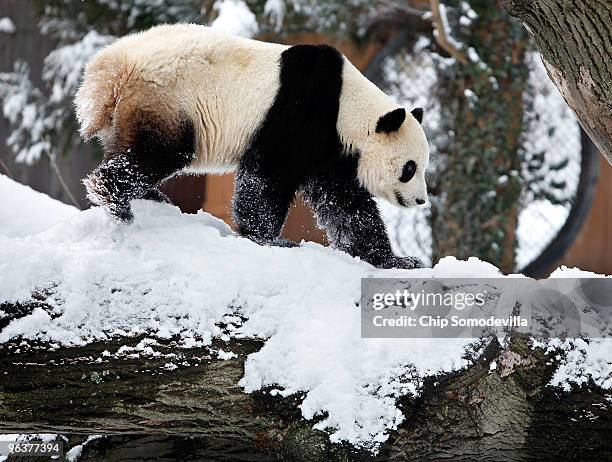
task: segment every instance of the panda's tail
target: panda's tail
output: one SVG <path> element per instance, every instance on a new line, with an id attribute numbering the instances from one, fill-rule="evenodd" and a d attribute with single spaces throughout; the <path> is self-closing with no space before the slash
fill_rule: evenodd
<path id="1" fill-rule="evenodd" d="M 113 52 L 112 47 L 104 50 L 92 58 L 86 65 L 82 82 L 74 101 L 81 137 L 87 141 L 104 129 L 112 127 L 114 114 L 117 103 L 120 99 L 130 78 L 131 70 L 124 56 L 120 56 Z"/>

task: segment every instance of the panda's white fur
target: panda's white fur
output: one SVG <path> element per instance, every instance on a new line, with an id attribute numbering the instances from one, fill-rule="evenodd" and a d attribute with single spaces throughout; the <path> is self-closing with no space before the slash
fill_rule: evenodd
<path id="1" fill-rule="evenodd" d="M 178 111 L 184 111 L 195 121 L 197 156 L 188 169 L 197 172 L 234 168 L 253 133 L 262 120 L 275 97 L 279 75 L 278 59 L 285 46 L 246 39 L 203 26 L 191 25 L 163 25 L 122 38 L 95 55 L 85 68 L 83 83 L 76 95 L 75 103 L 82 134 L 86 139 L 96 134 L 103 140 L 110 138 L 123 127 L 111 125 L 108 115 L 112 115 L 116 125 L 130 117 L 134 107 L 134 100 L 165 117 L 174 117 Z M 97 100 L 113 95 L 108 103 Z"/>
<path id="2" fill-rule="evenodd" d="M 279 84 L 279 57 L 288 46 L 247 39 L 199 25 L 164 25 L 122 38 L 96 55 L 86 66 L 83 83 L 75 97 L 76 109 L 83 137 L 87 139 L 97 134 L 103 141 L 117 135 L 122 123 L 130 118 L 135 104 L 142 108 L 149 106 L 163 116 L 174 117 L 177 111 L 185 111 L 196 123 L 197 156 L 185 170 L 195 173 L 225 171 L 235 169 L 251 137 L 264 118 L 275 97 Z M 425 172 L 428 164 L 429 148 L 421 125 L 410 114 L 396 133 L 376 133 L 376 125 L 380 117 L 399 106 L 361 74 L 347 59 L 343 57 L 342 86 L 337 124 L 338 135 L 348 151 L 360 152 L 358 176 L 361 183 L 373 194 L 397 204 L 395 191 L 399 192 L 408 205 L 415 205 L 415 199 L 427 199 Z M 403 184 L 398 181 L 404 164 L 410 159 L 416 162 L 417 172 L 413 180 Z"/>
<path id="3" fill-rule="evenodd" d="M 404 206 L 423 204 L 426 198 L 425 172 L 430 151 L 419 119 L 423 113 L 400 110 L 395 102 L 366 79 L 348 60 L 331 47 L 303 45 L 291 47 L 245 39 L 198 25 L 164 25 L 122 38 L 96 54 L 87 65 L 74 103 L 83 138 L 99 137 L 105 149 L 105 161 L 84 180 L 90 199 L 122 220 L 132 219 L 128 200 L 139 197 L 159 199 L 163 196 L 155 188 L 163 179 L 179 171 L 212 173 L 237 169 L 233 209 L 238 231 L 258 242 L 283 244 L 277 240 L 294 193 L 301 191 L 312 206 L 333 245 L 381 267 L 413 267 L 419 263 L 414 258 L 394 256 L 382 221 L 371 194 Z"/>
<path id="4" fill-rule="evenodd" d="M 389 134 L 376 132 L 376 126 L 380 117 L 397 108 L 397 104 L 364 76 L 345 58 L 343 73 L 343 82 L 337 126 L 339 134 L 344 145 L 354 147 L 360 154 L 358 169 L 359 180 L 372 194 L 397 204 L 395 192 L 398 191 L 408 205 L 414 205 L 417 199 L 426 200 L 427 196 L 425 173 L 429 160 L 429 147 L 421 124 L 409 113 L 398 131 Z M 409 160 L 414 160 L 417 166 L 417 172 L 412 180 L 406 183 L 398 182 L 404 164 Z"/>

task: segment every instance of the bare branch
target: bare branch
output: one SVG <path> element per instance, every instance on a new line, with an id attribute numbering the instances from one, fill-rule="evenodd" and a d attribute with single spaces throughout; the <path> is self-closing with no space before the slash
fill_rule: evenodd
<path id="1" fill-rule="evenodd" d="M 12 173 L 8 166 L 0 156 L 0 166 L 4 169 L 8 176 L 12 179 L 14 178 Z"/>
<path id="2" fill-rule="evenodd" d="M 54 155 L 47 153 L 50 163 L 51 168 L 55 173 L 60 183 L 60 185 L 70 200 L 76 208 L 81 209 L 81 207 L 78 202 L 74 196 L 71 192 L 58 166 Z"/>
<path id="3" fill-rule="evenodd" d="M 439 0 L 430 0 L 431 13 L 432 15 L 431 19 L 435 28 L 434 32 L 434 36 L 439 46 L 446 51 L 461 64 L 467 64 L 468 60 L 464 54 L 453 44 L 449 40 L 446 34 L 445 27 L 442 16 L 440 13 L 440 4 Z"/>
<path id="4" fill-rule="evenodd" d="M 408 5 L 401 4 L 397 2 L 390 0 L 380 0 L 379 4 L 395 13 L 399 12 L 408 15 L 416 16 L 422 18 L 424 14 L 428 13 L 430 10 L 424 10 Z"/>

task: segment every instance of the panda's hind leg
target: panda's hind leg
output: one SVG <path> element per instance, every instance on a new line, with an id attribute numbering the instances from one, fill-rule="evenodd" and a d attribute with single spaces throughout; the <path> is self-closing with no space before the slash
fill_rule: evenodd
<path id="1" fill-rule="evenodd" d="M 133 217 L 130 206 L 130 200 L 143 198 L 164 201 L 168 199 L 156 188 L 161 182 L 189 165 L 195 156 L 193 124 L 185 117 L 178 122 L 163 124 L 153 119 L 140 116 L 134 139 L 131 143 L 114 143 L 115 147 L 107 151 L 107 157 L 84 181 L 88 197 L 92 203 L 103 206 L 112 216 L 123 221 L 131 221 Z M 116 147 L 124 144 L 129 148 Z"/>

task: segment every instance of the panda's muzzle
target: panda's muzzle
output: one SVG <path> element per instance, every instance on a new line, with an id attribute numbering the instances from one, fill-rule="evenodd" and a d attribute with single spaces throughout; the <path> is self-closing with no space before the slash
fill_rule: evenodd
<path id="1" fill-rule="evenodd" d="M 395 191 L 395 196 L 397 203 L 401 206 L 406 207 L 410 207 L 398 191 Z M 426 200 L 425 200 L 421 198 L 416 198 L 415 201 L 417 205 L 422 205 L 426 203 Z"/>

